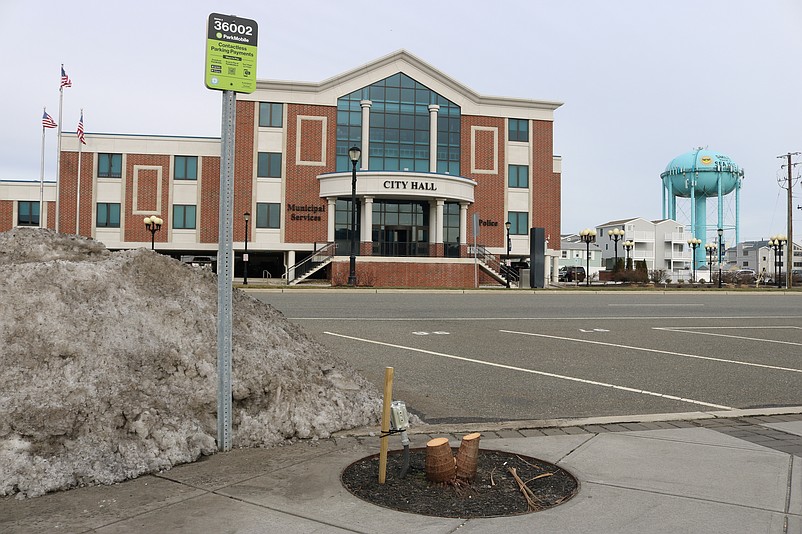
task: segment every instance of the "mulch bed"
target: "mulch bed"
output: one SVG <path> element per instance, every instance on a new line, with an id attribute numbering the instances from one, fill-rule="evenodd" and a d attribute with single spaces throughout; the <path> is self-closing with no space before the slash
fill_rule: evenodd
<path id="1" fill-rule="evenodd" d="M 430 516 L 461 518 L 481 518 L 518 515 L 554 507 L 570 499 L 578 492 L 579 484 L 573 476 L 562 468 L 542 460 L 508 452 L 480 449 L 477 460 L 477 478 L 471 485 L 434 485 L 426 480 L 424 468 L 426 452 L 425 448 L 410 449 L 410 467 L 404 479 L 399 476 L 402 466 L 402 451 L 391 451 L 388 456 L 386 480 L 384 485 L 378 484 L 379 454 L 372 455 L 356 461 L 345 469 L 341 476 L 342 483 L 346 489 L 359 498 L 376 505 L 396 510 Z M 535 506 L 531 508 L 513 475 L 509 471 L 510 466 L 515 468 L 518 476 L 533 493 Z"/>

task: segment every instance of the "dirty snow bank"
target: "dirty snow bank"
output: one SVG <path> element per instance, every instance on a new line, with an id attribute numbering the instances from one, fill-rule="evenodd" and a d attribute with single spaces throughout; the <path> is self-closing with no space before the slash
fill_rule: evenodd
<path id="1" fill-rule="evenodd" d="M 217 347 L 216 338 L 217 276 L 144 249 L 111 253 L 95 241 L 39 229 L 20 228 L 0 234 L 0 495 L 32 496 L 85 484 L 109 484 L 191 461 L 216 450 Z M 333 431 L 377 423 L 381 402 L 375 388 L 343 362 L 334 358 L 273 308 L 236 290 L 233 297 L 233 447 L 270 446 L 298 438 L 328 437 Z"/>

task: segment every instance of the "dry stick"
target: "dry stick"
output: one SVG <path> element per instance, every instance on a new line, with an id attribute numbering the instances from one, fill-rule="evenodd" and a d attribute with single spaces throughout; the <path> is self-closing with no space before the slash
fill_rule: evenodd
<path id="1" fill-rule="evenodd" d="M 540 509 L 543 507 L 536 501 L 541 501 L 521 479 L 518 475 L 516 469 L 513 467 L 509 467 L 508 470 L 512 475 L 517 483 L 527 502 L 529 511 L 535 511 Z"/>
<path id="2" fill-rule="evenodd" d="M 387 458 L 389 442 L 388 433 L 390 429 L 390 414 L 392 398 L 392 388 L 394 369 L 393 367 L 386 367 L 385 372 L 384 393 L 381 430 L 379 471 L 378 480 L 379 484 L 384 484 L 386 479 Z"/>
<path id="3" fill-rule="evenodd" d="M 554 475 L 554 473 L 548 472 L 536 476 L 531 478 L 524 482 L 528 485 L 531 481 L 537 480 L 541 478 L 552 476 Z"/>

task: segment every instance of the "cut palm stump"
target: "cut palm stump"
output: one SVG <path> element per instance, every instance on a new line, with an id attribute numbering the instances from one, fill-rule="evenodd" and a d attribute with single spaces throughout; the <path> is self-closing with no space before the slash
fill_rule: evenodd
<path id="1" fill-rule="evenodd" d="M 427 442 L 426 450 L 425 469 L 427 480 L 434 483 L 447 483 L 453 481 L 456 475 L 456 470 L 455 461 L 447 438 L 434 438 Z"/>
<path id="2" fill-rule="evenodd" d="M 456 478 L 468 482 L 472 482 L 476 477 L 480 437 L 481 433 L 472 433 L 463 437 L 461 444 L 456 457 Z"/>

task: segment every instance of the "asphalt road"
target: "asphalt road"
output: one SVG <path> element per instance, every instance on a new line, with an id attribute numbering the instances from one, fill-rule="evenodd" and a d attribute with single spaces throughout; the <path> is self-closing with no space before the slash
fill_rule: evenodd
<path id="1" fill-rule="evenodd" d="M 780 293 L 723 294 L 719 293 L 518 292 L 488 291 L 478 293 L 420 292 L 284 291 L 251 291 L 252 295 L 275 306 L 336 355 L 348 361 L 381 390 L 385 367 L 394 367 L 394 399 L 405 401 L 409 410 L 428 422 L 469 422 L 685 412 L 802 405 L 802 294 Z"/>

